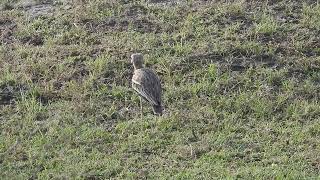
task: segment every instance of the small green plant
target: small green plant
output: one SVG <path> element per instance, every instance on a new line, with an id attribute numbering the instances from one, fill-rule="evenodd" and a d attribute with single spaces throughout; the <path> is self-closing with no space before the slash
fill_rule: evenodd
<path id="1" fill-rule="evenodd" d="M 263 13 L 259 19 L 257 23 L 255 23 L 254 28 L 255 35 L 256 34 L 262 34 L 271 35 L 277 32 L 278 26 L 278 25 L 277 21 L 274 19 L 275 18 L 267 13 Z"/>

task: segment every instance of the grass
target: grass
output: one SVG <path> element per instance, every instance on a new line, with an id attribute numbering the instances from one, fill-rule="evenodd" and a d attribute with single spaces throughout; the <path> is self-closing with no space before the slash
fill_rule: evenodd
<path id="1" fill-rule="evenodd" d="M 192 0 L 169 5 L 144 1 L 105 1 L 93 0 L 87 3 L 75 2 L 38 1 L 28 8 L 37 8 L 36 4 L 43 3 L 51 10 L 34 16 L 29 9 L 16 7 L 17 1 L 1 1 L 0 25 L 0 174 L 3 179 L 63 179 L 67 178 L 86 179 L 110 178 L 115 179 L 238 179 L 318 179 L 320 175 L 320 87 L 319 4 L 312 2 L 279 1 L 257 2 L 236 1 L 228 3 Z M 132 52 L 144 52 L 146 65 L 154 69 L 160 76 L 164 90 L 163 99 L 166 108 L 164 116 L 156 117 L 151 114 L 151 109 L 145 104 L 144 117 L 140 119 L 139 98 L 129 86 L 133 70 L 129 58 Z"/>

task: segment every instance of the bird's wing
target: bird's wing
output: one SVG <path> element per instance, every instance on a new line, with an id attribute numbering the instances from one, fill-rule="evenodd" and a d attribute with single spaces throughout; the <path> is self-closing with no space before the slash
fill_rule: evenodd
<path id="1" fill-rule="evenodd" d="M 159 78 L 156 75 L 152 70 L 144 68 L 145 69 L 140 69 L 136 70 L 133 76 L 132 81 L 132 86 L 135 91 L 136 91 L 143 97 L 147 100 L 154 105 L 161 105 L 161 86 Z"/>

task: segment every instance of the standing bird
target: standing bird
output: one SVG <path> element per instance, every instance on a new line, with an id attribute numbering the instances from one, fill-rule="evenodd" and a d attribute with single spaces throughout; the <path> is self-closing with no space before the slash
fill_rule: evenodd
<path id="1" fill-rule="evenodd" d="M 145 68 L 143 66 L 143 55 L 140 53 L 136 53 L 131 55 L 131 63 L 132 63 L 134 67 L 134 71 L 132 79 L 132 87 L 140 96 L 140 104 L 141 116 L 143 116 L 142 98 L 143 98 L 147 101 L 153 106 L 153 110 L 154 114 L 158 115 L 162 115 L 163 107 L 162 109 L 161 94 L 161 86 L 160 81 L 156 74 L 151 69 Z"/>

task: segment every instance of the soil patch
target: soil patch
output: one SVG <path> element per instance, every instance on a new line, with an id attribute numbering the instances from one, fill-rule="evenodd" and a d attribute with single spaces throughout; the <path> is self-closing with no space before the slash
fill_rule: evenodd
<path id="1" fill-rule="evenodd" d="M 23 0 L 15 5 L 15 8 L 24 10 L 29 16 L 32 19 L 42 16 L 52 15 L 54 10 L 53 2 L 52 0 L 42 1 L 27 0 Z"/>
<path id="2" fill-rule="evenodd" d="M 14 38 L 13 33 L 16 28 L 16 24 L 15 22 L 8 19 L 1 19 L 0 17 L 0 45 L 3 44 L 10 44 L 14 42 Z"/>
<path id="3" fill-rule="evenodd" d="M 184 60 L 180 66 L 184 64 L 188 66 L 201 67 L 205 66 L 209 64 L 216 63 L 221 69 L 222 70 L 226 70 L 228 69 L 232 71 L 243 71 L 251 67 L 254 68 L 258 67 L 273 68 L 278 67 L 279 65 L 276 60 L 276 57 L 271 55 L 264 54 L 258 55 L 253 55 L 246 57 L 247 56 L 227 57 L 222 54 L 216 53 L 208 53 L 206 54 L 202 54 L 194 55 L 190 56 Z"/>
<path id="4" fill-rule="evenodd" d="M 99 32 L 121 31 L 126 31 L 130 28 L 131 28 L 136 31 L 143 33 L 148 33 L 153 32 L 157 33 L 161 32 L 161 27 L 157 24 L 149 19 L 145 18 L 107 18 L 106 20 L 100 21 L 92 20 L 88 19 L 83 21 L 82 23 L 87 30 L 92 33 Z"/>
<path id="5" fill-rule="evenodd" d="M 9 81 L 9 82 L 2 84 L 0 84 L 0 105 L 6 105 L 13 104 L 16 99 L 18 99 L 19 96 L 20 98 L 21 93 L 23 93 L 27 91 L 28 90 L 27 86 L 22 84 L 18 84 L 12 81 Z"/>
<path id="6" fill-rule="evenodd" d="M 44 44 L 44 40 L 42 36 L 38 35 L 34 35 L 32 36 L 28 36 L 24 37 L 20 40 L 23 44 L 27 44 L 37 46 L 42 46 Z"/>

